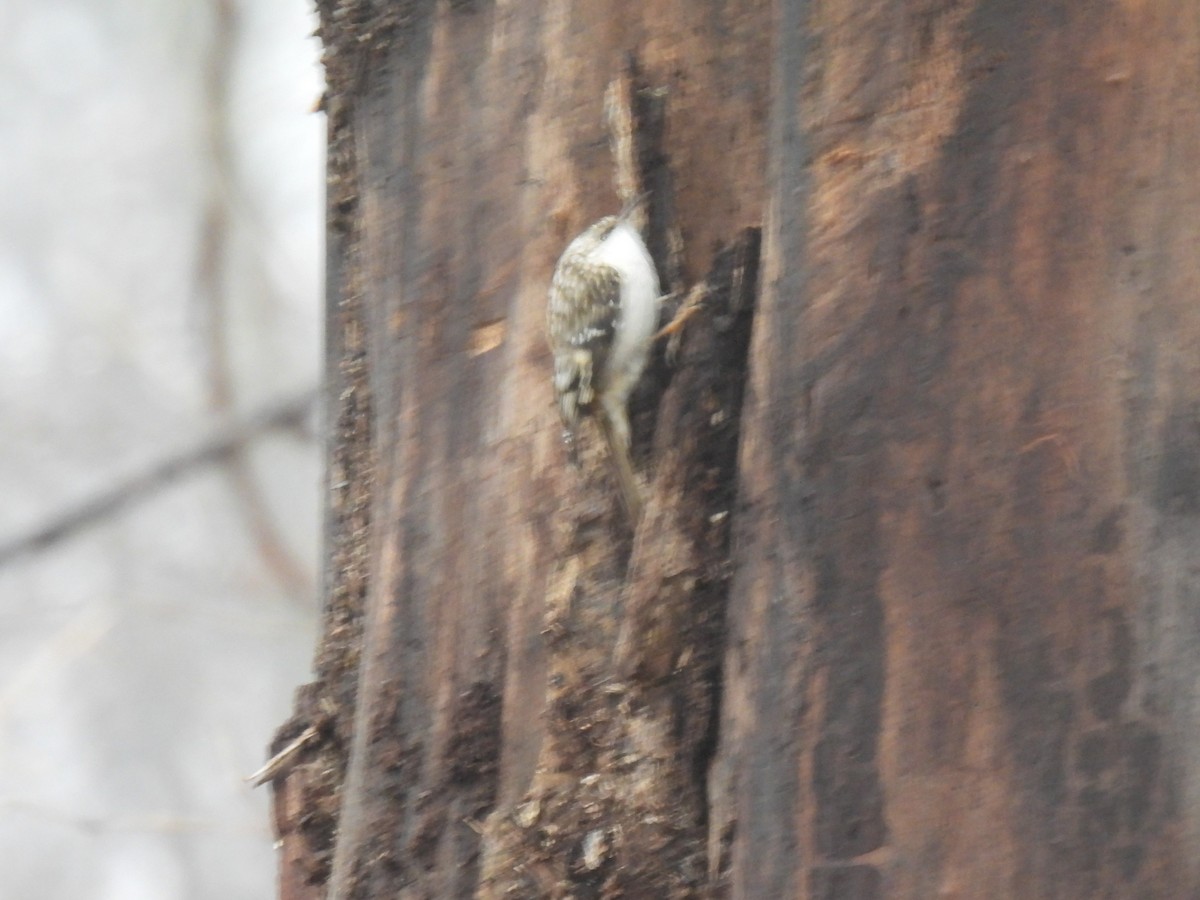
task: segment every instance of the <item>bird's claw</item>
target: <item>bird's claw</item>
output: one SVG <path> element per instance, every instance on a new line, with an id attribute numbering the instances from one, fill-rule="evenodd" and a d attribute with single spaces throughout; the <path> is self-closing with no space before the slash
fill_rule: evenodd
<path id="1" fill-rule="evenodd" d="M 668 337 L 665 353 L 668 364 L 674 365 L 680 349 L 682 341 L 683 328 L 687 321 L 701 309 L 708 292 L 707 282 L 700 282 L 692 287 L 687 296 L 675 313 L 671 321 L 657 332 L 652 339 L 657 340 L 663 337 Z"/>

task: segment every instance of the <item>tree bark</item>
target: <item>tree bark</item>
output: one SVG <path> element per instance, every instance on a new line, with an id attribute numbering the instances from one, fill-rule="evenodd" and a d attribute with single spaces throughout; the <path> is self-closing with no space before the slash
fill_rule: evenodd
<path id="1" fill-rule="evenodd" d="M 874 0 L 498 4 L 319 2 L 330 89 L 329 494 L 326 627 L 316 673 L 273 749 L 292 745 L 275 779 L 283 897 L 714 897 L 763 898 L 1190 897 L 1200 894 L 1200 768 L 1195 760 L 1200 676 L 1200 356 L 1200 8 L 1189 0 L 1080 4 L 1062 0 Z M 611 83 L 633 110 L 633 187 L 650 190 L 648 240 L 669 288 L 704 294 L 673 361 L 661 350 L 633 401 L 634 457 L 648 505 L 636 531 L 626 526 L 595 435 L 585 432 L 578 469 L 560 444 L 542 321 L 553 262 L 575 232 L 620 206 L 604 104 Z"/>

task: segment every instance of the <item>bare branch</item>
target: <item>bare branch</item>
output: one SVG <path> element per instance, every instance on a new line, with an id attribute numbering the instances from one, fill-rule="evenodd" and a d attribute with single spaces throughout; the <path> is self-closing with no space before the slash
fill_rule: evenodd
<path id="1" fill-rule="evenodd" d="M 301 426 L 313 407 L 318 392 L 309 389 L 298 396 L 269 405 L 240 421 L 235 421 L 218 428 L 195 445 L 167 458 L 67 511 L 51 518 L 48 522 L 28 533 L 0 545 L 0 567 L 23 555 L 40 552 L 84 529 L 111 517 L 136 502 L 148 497 L 197 468 L 225 461 L 265 432 Z"/>

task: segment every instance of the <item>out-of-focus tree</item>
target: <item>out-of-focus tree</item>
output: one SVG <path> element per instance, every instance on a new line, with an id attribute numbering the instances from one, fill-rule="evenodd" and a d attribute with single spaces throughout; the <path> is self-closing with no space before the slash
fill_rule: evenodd
<path id="1" fill-rule="evenodd" d="M 262 760 L 264 741 L 285 713 L 293 686 L 309 669 L 315 624 L 320 455 L 315 423 L 319 376 L 322 119 L 311 110 L 321 86 L 314 11 L 306 0 L 174 0 L 152 3 L 10 0 L 0 7 L 6 49 L 0 62 L 0 618 L 0 896 L 44 900 L 218 900 L 269 895 L 275 876 L 267 794 L 244 782 Z"/>

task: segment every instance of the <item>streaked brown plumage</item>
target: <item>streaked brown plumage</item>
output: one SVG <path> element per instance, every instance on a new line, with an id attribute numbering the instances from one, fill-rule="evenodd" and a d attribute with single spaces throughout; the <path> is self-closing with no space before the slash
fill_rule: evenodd
<path id="1" fill-rule="evenodd" d="M 550 289 L 547 313 L 548 336 L 555 360 L 554 383 L 564 427 L 572 434 L 582 412 L 595 412 L 608 442 L 627 511 L 635 524 L 640 516 L 641 502 L 629 458 L 630 431 L 626 406 L 631 391 L 644 370 L 657 324 L 660 298 L 657 272 L 640 234 L 624 217 L 605 217 L 583 232 L 570 243 L 558 261 Z"/>

